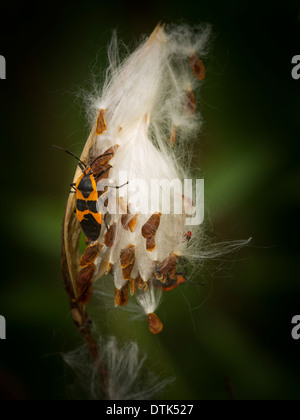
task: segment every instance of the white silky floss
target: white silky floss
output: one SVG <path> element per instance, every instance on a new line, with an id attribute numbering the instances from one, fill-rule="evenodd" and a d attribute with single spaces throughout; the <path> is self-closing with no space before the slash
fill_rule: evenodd
<path id="1" fill-rule="evenodd" d="M 95 94 L 89 97 L 89 116 L 94 127 L 99 110 L 105 110 L 105 120 L 108 128 L 97 138 L 92 151 L 94 158 L 114 146 L 119 146 L 109 163 L 112 167 L 109 172 L 110 184 L 122 187 L 117 190 L 109 187 L 108 192 L 99 198 L 100 208 L 106 198 L 118 193 L 120 202 L 124 203 L 132 217 L 137 216 L 133 231 L 125 229 L 121 222 L 122 214 L 108 214 L 105 219 L 109 227 L 115 223 L 116 227 L 114 243 L 109 247 L 104 246 L 96 262 L 98 278 L 104 273 L 108 264 L 112 265 L 116 290 L 120 291 L 129 282 L 124 277 L 120 262 L 120 253 L 130 245 L 134 246 L 135 254 L 130 278 L 140 277 L 145 287 L 136 291 L 137 300 L 147 314 L 154 313 L 159 303 L 162 289 L 153 287 L 152 280 L 155 269 L 173 253 L 178 257 L 195 258 L 195 253 L 186 238 L 186 214 L 176 214 L 173 209 L 184 208 L 186 200 L 193 204 L 193 197 L 174 193 L 169 196 L 154 200 L 153 180 L 165 180 L 169 182 L 188 178 L 189 163 L 188 144 L 200 127 L 202 118 L 196 113 L 186 112 L 187 92 L 192 92 L 200 83 L 193 73 L 189 58 L 196 53 L 201 57 L 205 54 L 210 31 L 208 26 L 192 29 L 186 26 L 175 26 L 165 27 L 158 25 L 150 37 L 120 64 L 116 36 L 114 35 L 108 51 L 110 64 L 102 90 L 95 89 Z M 161 213 L 159 225 L 155 235 L 155 248 L 146 250 L 146 240 L 142 233 L 142 228 L 154 213 Z M 170 209 L 170 214 L 164 214 L 161 203 L 171 199 L 174 204 Z M 199 229 L 192 227 L 193 239 L 194 245 L 202 239 L 196 236 Z M 103 245 L 106 231 L 104 225 L 98 242 Z M 171 133 L 176 134 L 175 147 L 170 143 Z M 108 199 L 108 213 L 113 202 Z"/>

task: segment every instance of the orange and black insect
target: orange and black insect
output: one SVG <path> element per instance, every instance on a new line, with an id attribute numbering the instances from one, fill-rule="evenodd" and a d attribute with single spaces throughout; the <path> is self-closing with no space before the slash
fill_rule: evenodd
<path id="1" fill-rule="evenodd" d="M 102 217 L 98 207 L 98 199 L 97 182 L 108 169 L 105 169 L 94 176 L 92 168 L 94 163 L 101 157 L 115 154 L 112 152 L 98 156 L 89 166 L 83 162 L 75 155 L 67 150 L 55 145 L 52 146 L 64 151 L 78 160 L 78 164 L 83 174 L 78 178 L 77 182 L 71 184 L 71 188 L 73 188 L 72 193 L 76 193 L 76 214 L 82 229 L 89 241 L 96 241 L 100 235 L 102 221 Z"/>

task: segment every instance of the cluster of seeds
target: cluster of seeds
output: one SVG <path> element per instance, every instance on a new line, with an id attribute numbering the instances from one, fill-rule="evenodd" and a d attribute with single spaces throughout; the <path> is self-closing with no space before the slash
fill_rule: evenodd
<path id="1" fill-rule="evenodd" d="M 98 108 L 97 117 L 92 134 L 93 140 L 88 150 L 88 164 L 81 163 L 82 175 L 73 186 L 76 194 L 76 213 L 87 242 L 87 246 L 79 262 L 76 281 L 77 297 L 78 303 L 84 306 L 90 301 L 93 291 L 93 282 L 105 274 L 113 275 L 115 286 L 115 306 L 125 306 L 129 299 L 129 294 L 136 297 L 145 310 L 149 329 L 154 335 L 163 331 L 163 324 L 154 312 L 157 306 L 153 302 L 156 291 L 169 291 L 186 282 L 184 275 L 178 271 L 179 258 L 184 255 L 183 249 L 187 249 L 193 232 L 184 233 L 184 217 L 179 218 L 174 215 L 162 214 L 159 210 L 146 215 L 132 209 L 120 193 L 118 201 L 120 214 L 116 216 L 107 212 L 104 216 L 99 209 L 99 202 L 108 209 L 110 201 L 109 188 L 119 188 L 123 186 L 106 186 L 100 190 L 99 182 L 109 179 L 111 170 L 117 170 L 116 158 L 119 163 L 128 156 L 125 142 L 128 128 L 121 123 L 115 128 L 110 126 L 112 111 L 104 106 Z M 182 103 L 182 110 L 188 120 L 195 115 L 196 103 L 192 88 L 186 86 L 183 90 Z M 197 80 L 202 81 L 205 76 L 205 68 L 200 58 L 194 51 L 189 54 L 190 67 Z M 169 143 L 170 151 L 177 144 L 179 127 L 174 122 L 170 132 Z M 163 29 L 158 27 L 144 48 L 154 42 L 155 36 L 160 43 Z M 154 156 L 159 153 L 148 139 L 139 138 Z M 183 195 L 180 199 L 185 209 L 188 202 L 192 206 L 192 199 Z M 149 124 L 149 116 L 145 113 L 144 123 L 146 128 Z M 82 181 L 82 176 L 89 177 L 86 185 Z M 161 243 L 167 244 L 163 252 Z M 87 184 L 90 191 L 84 191 Z M 112 178 L 116 183 L 116 173 Z M 169 176 L 176 176 L 176 171 Z"/>

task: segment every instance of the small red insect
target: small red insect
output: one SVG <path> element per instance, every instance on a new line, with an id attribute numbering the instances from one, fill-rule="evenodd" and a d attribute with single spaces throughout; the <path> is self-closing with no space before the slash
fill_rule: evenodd
<path id="1" fill-rule="evenodd" d="M 186 235 L 186 238 L 188 242 L 190 241 L 192 236 L 192 232 L 190 231 L 188 231 Z"/>

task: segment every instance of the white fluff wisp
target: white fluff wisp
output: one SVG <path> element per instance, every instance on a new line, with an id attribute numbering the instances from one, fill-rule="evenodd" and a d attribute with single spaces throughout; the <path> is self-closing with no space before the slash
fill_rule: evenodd
<path id="1" fill-rule="evenodd" d="M 197 226 L 187 226 L 193 203 L 193 188 L 187 192 L 182 188 L 185 179 L 189 179 L 189 162 L 188 145 L 201 126 L 201 118 L 196 106 L 194 91 L 201 85 L 206 73 L 202 60 L 206 55 L 210 29 L 207 25 L 192 29 L 186 25 L 170 26 L 158 25 L 153 32 L 133 53 L 121 60 L 119 56 L 116 35 L 114 35 L 108 50 L 109 66 L 103 87 L 96 86 L 94 94 L 89 96 L 88 116 L 91 122 L 93 143 L 89 153 L 89 161 L 96 181 L 99 195 L 98 208 L 102 218 L 101 235 L 90 243 L 82 259 L 89 261 L 80 265 L 94 264 L 91 283 L 108 273 L 113 275 L 115 287 L 115 306 L 123 306 L 127 303 L 129 294 L 134 295 L 146 315 L 150 331 L 155 334 L 162 332 L 163 324 L 155 313 L 163 291 L 168 291 L 185 282 L 184 276 L 177 271 L 180 260 L 193 260 L 202 256 L 197 251 L 202 238 L 202 230 Z M 97 249 L 93 259 L 88 258 L 86 253 Z"/>
<path id="2" fill-rule="evenodd" d="M 106 400 L 146 400 L 158 396 L 165 387 L 173 382 L 172 378 L 166 379 L 162 379 L 144 366 L 148 355 L 140 353 L 138 346 L 136 342 L 130 342 L 122 344 L 118 343 L 116 337 L 111 336 L 106 339 L 99 338 L 97 345 L 101 350 L 102 358 L 107 370 Z M 74 351 L 67 353 L 63 355 L 64 360 L 77 376 L 78 380 L 70 388 L 71 395 L 75 398 L 77 393 L 82 396 L 83 392 L 86 399 L 97 400 L 102 396 L 102 387 L 96 367 L 90 360 L 90 355 L 86 346 L 82 346 Z"/>

